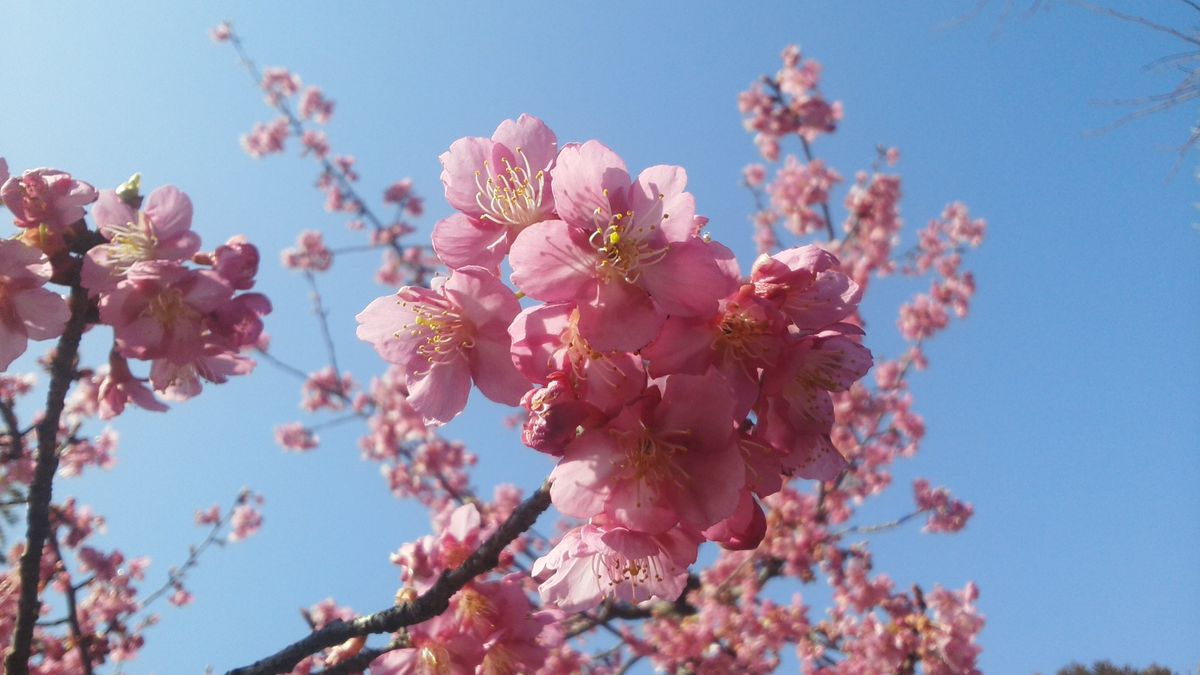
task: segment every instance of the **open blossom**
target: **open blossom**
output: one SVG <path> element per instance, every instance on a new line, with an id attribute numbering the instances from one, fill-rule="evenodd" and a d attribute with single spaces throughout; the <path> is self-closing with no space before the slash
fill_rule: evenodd
<path id="1" fill-rule="evenodd" d="M 580 310 L 579 327 L 583 336 L 599 351 L 635 351 L 654 339 L 667 315 L 700 316 L 716 313 L 718 300 L 734 290 L 716 262 L 716 249 L 695 236 L 693 195 L 685 191 L 687 177 L 682 167 L 656 166 L 645 170 L 632 182 L 621 158 L 596 140 L 581 145 L 564 147 L 553 171 L 555 205 L 562 220 L 547 220 L 529 227 L 519 234 L 510 253 L 513 283 L 530 297 L 550 303 L 575 302 Z"/>
<path id="2" fill-rule="evenodd" d="M 309 429 L 301 422 L 293 422 L 277 426 L 275 430 L 275 440 L 283 449 L 291 451 L 306 451 L 316 448 L 319 444 L 319 437 Z"/>
<path id="3" fill-rule="evenodd" d="M 649 534 L 605 523 L 602 519 L 569 531 L 552 550 L 533 564 L 532 575 L 541 582 L 538 589 L 543 601 L 569 613 L 587 611 L 608 597 L 628 603 L 637 603 L 648 600 L 675 601 L 686 587 L 688 566 L 696 560 L 698 545 L 702 538 L 679 527 L 660 534 Z"/>
<path id="4" fill-rule="evenodd" d="M 513 339 L 512 350 L 513 363 L 530 382 L 545 384 L 557 374 L 564 374 L 583 401 L 611 415 L 643 391 L 646 381 L 642 357 L 624 352 L 602 352 L 594 348 L 581 334 L 579 327 L 579 310 L 570 304 L 538 305 L 524 310 L 510 324 L 509 332 Z"/>
<path id="5" fill-rule="evenodd" d="M 15 225 L 25 228 L 36 228 L 43 227 L 51 231 L 60 231 L 84 217 L 83 206 L 96 200 L 97 192 L 90 184 L 73 179 L 70 174 L 54 169 L 40 168 L 26 171 L 19 177 L 13 176 L 6 179 L 0 189 L 0 197 L 13 216 Z"/>
<path id="6" fill-rule="evenodd" d="M 51 278 L 51 266 L 44 252 L 15 240 L 0 240 L 0 370 L 6 370 L 13 361 L 25 351 L 29 339 L 40 340 L 55 338 L 62 334 L 69 317 L 69 309 L 61 296 L 43 287 Z"/>
<path id="7" fill-rule="evenodd" d="M 138 211 L 113 191 L 102 191 L 91 214 L 101 234 L 107 239 L 107 243 L 96 246 L 89 250 L 83 265 L 82 280 L 85 286 L 94 293 L 111 290 L 134 263 L 150 260 L 166 260 L 183 261 L 188 259 L 200 249 L 200 237 L 190 230 L 193 211 L 192 203 L 187 195 L 173 186 L 165 186 L 157 189 L 150 194 L 142 211 Z"/>
<path id="8" fill-rule="evenodd" d="M 459 212 L 435 225 L 432 242 L 437 255 L 452 269 L 469 264 L 493 268 L 509 249 L 515 237 L 526 227 L 555 216 L 554 202 L 551 191 L 551 171 L 557 151 L 556 136 L 540 119 L 523 114 L 516 121 L 506 120 L 500 124 L 490 139 L 471 137 L 459 139 L 440 157 L 443 167 L 441 178 L 447 201 Z"/>
<path id="9" fill-rule="evenodd" d="M 720 374 L 713 370 L 702 376 L 676 374 L 657 380 L 642 398 L 631 404 L 603 428 L 586 429 L 566 447 L 563 457 L 552 473 L 551 498 L 558 509 L 568 515 L 585 519 L 604 514 L 614 524 L 649 533 L 662 533 L 679 523 L 695 529 L 707 528 L 735 513 L 744 481 L 744 464 L 734 439 L 734 396 Z"/>
<path id="10" fill-rule="evenodd" d="M 384 359 L 403 366 L 411 405 L 428 419 L 446 423 L 464 409 L 473 380 L 487 398 L 508 405 L 517 405 L 530 384 L 515 368 L 509 355 L 511 343 L 507 328 L 520 309 L 516 296 L 488 271 L 478 267 L 465 267 L 435 281 L 432 289 L 409 286 L 401 288 L 397 294 L 376 299 L 358 315 L 358 337 L 371 343 Z"/>
<path id="11" fill-rule="evenodd" d="M 259 339 L 261 332 L 261 316 L 271 311 L 266 297 L 253 293 L 232 297 L 233 289 L 218 273 L 208 270 L 191 270 L 171 261 L 157 261 L 135 263 L 114 290 L 102 296 L 100 302 L 100 320 L 113 327 L 118 351 L 123 356 L 152 361 L 150 379 L 153 388 L 169 399 L 182 400 L 199 393 L 201 379 L 220 384 L 233 375 L 245 374 L 253 370 L 253 362 L 237 353 Z"/>
<path id="12" fill-rule="evenodd" d="M 331 267 L 333 260 L 333 254 L 325 244 L 321 232 L 314 230 L 305 230 L 299 235 L 295 247 L 286 249 L 282 253 L 280 258 L 285 268 L 312 271 L 326 271 Z"/>

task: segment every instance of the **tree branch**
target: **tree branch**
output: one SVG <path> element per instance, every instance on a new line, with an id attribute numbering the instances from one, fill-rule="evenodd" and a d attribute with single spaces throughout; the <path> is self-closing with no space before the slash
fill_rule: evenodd
<path id="1" fill-rule="evenodd" d="M 75 378 L 75 364 L 80 342 L 91 304 L 86 290 L 77 284 L 72 286 L 69 304 L 71 314 L 57 347 L 50 366 L 51 374 L 44 417 L 37 427 L 37 453 L 34 478 L 28 494 L 27 527 L 25 549 L 20 560 L 20 594 L 11 650 L 5 660 L 5 672 L 9 675 L 27 675 L 34 627 L 40 609 L 39 586 L 43 546 L 50 529 L 49 520 L 53 478 L 59 463 L 57 435 L 68 389 Z"/>
<path id="2" fill-rule="evenodd" d="M 273 655 L 260 660 L 249 666 L 228 671 L 227 675 L 277 675 L 291 671 L 301 660 L 324 649 L 336 646 L 351 638 L 380 633 L 387 633 L 434 618 L 446 610 L 453 595 L 477 576 L 497 566 L 502 550 L 535 523 L 537 519 L 550 505 L 549 487 L 547 483 L 525 500 L 495 532 L 459 567 L 449 571 L 444 571 L 430 589 L 410 603 L 399 605 L 349 621 L 334 621 Z"/>

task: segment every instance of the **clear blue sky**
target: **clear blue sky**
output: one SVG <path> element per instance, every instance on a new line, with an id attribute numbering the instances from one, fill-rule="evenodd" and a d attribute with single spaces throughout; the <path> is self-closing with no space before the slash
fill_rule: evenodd
<path id="1" fill-rule="evenodd" d="M 1185 46 L 1161 34 L 1064 6 L 998 25 L 1001 1 L 961 26 L 945 26 L 972 3 L 769 3 L 763 11 L 712 2 L 653 5 L 446 3 L 433 6 L 301 2 L 269 8 L 259 3 L 118 3 L 8 6 L 0 23 L 4 92 L 0 107 L 0 152 L 15 170 L 49 164 L 108 188 L 141 170 L 149 187 L 172 182 L 192 195 L 196 228 L 210 246 L 243 231 L 265 251 L 261 287 L 276 303 L 269 325 L 277 351 L 308 369 L 323 365 L 319 337 L 302 282 L 274 262 L 300 229 L 323 228 L 335 244 L 358 241 L 320 207 L 312 164 L 291 157 L 252 161 L 239 150 L 236 137 L 270 115 L 227 49 L 207 41 L 208 28 L 230 17 L 261 64 L 288 66 L 338 101 L 330 136 L 335 149 L 357 155 L 367 195 L 406 175 L 429 200 L 425 228 L 450 211 L 440 197 L 438 154 L 460 135 L 488 135 L 499 121 L 526 111 L 544 118 L 563 140 L 602 139 L 635 167 L 671 162 L 687 167 L 700 211 L 712 217 L 713 233 L 749 258 L 749 198 L 736 182 L 755 151 L 740 126 L 733 96 L 759 74 L 776 69 L 779 49 L 793 41 L 826 66 L 825 92 L 846 104 L 844 128 L 815 149 L 848 177 L 867 164 L 877 143 L 901 148 L 905 219 L 914 228 L 959 198 L 990 223 L 989 240 L 971 262 L 980 285 L 972 316 L 929 347 L 932 368 L 915 380 L 914 391 L 930 432 L 921 456 L 897 469 L 897 493 L 863 515 L 882 520 L 907 508 L 910 478 L 922 474 L 975 504 L 977 516 L 962 535 L 921 536 L 916 526 L 874 538 L 878 565 L 902 585 L 980 583 L 985 672 L 1050 672 L 1073 660 L 1164 664 L 1184 671 L 1200 661 L 1200 273 L 1195 152 L 1175 174 L 1173 152 L 1197 117 L 1196 108 L 1152 117 L 1104 135 L 1088 135 L 1124 114 L 1093 102 L 1156 93 L 1175 84 L 1175 75 L 1141 67 Z M 164 614 L 130 673 L 198 673 L 209 663 L 220 671 L 258 658 L 304 633 L 297 609 L 329 596 L 366 612 L 386 605 L 398 582 L 386 554 L 428 530 L 421 510 L 390 498 L 375 466 L 358 460 L 355 429 L 324 434 L 324 446 L 309 456 L 284 455 L 271 441 L 273 425 L 299 418 L 297 384 L 265 365 L 252 377 L 211 391 L 165 416 L 131 413 L 116 422 L 122 438 L 117 469 L 59 485 L 109 518 L 103 545 L 153 557 L 156 580 L 203 534 L 190 525 L 193 509 L 230 499 L 245 484 L 267 495 L 266 526 L 259 538 L 209 555 L 189 580 L 196 604 Z M 550 465 L 520 446 L 486 411 L 448 429 L 481 456 L 477 482 L 536 486 Z M 353 315 L 383 290 L 369 283 L 375 259 L 342 262 L 326 287 L 343 365 L 364 382 L 383 365 L 353 338 Z M 889 356 L 898 348 L 892 311 L 911 286 L 878 287 L 869 311 L 871 347 Z M 1183 29 L 1200 17 L 1181 3 L 1124 3 Z"/>

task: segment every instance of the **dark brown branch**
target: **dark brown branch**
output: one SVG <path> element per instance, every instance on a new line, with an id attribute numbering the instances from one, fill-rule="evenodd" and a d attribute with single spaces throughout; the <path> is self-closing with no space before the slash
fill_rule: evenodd
<path id="1" fill-rule="evenodd" d="M 90 636 L 83 633 L 78 617 L 76 591 L 76 587 L 68 584 L 64 594 L 67 612 L 67 620 L 69 624 L 72 637 L 79 652 L 81 664 L 85 675 L 94 675 L 90 653 Z M 49 543 L 55 555 L 59 560 L 66 574 L 65 561 L 62 556 L 54 529 L 52 528 L 48 538 Z"/>
<path id="2" fill-rule="evenodd" d="M 25 447 L 24 440 L 24 434 L 20 430 L 20 425 L 14 410 L 14 402 L 10 399 L 0 400 L 0 415 L 3 419 L 5 425 L 9 451 L 5 461 L 15 461 L 23 455 Z"/>
<path id="3" fill-rule="evenodd" d="M 53 478 L 59 463 L 57 436 L 68 390 L 75 377 L 75 366 L 79 345 L 91 304 L 86 290 L 78 285 L 73 285 L 69 301 L 70 317 L 57 345 L 50 367 L 50 380 L 44 417 L 37 427 L 37 453 L 34 476 L 28 495 L 27 526 L 25 549 L 20 560 L 20 593 L 12 647 L 5 661 L 5 672 L 9 675 L 27 675 L 34 627 L 40 610 L 39 585 L 43 546 L 50 529 L 50 506 Z"/>
<path id="4" fill-rule="evenodd" d="M 413 601 L 349 621 L 334 621 L 273 655 L 260 660 L 249 666 L 228 671 L 227 675 L 276 675 L 289 672 L 302 660 L 325 649 L 339 645 L 352 638 L 374 634 L 387 633 L 434 618 L 446 610 L 453 595 L 477 576 L 496 567 L 503 549 L 533 525 L 537 519 L 550 505 L 549 486 L 545 484 L 520 505 L 500 527 L 459 567 L 442 573 L 430 589 Z"/>

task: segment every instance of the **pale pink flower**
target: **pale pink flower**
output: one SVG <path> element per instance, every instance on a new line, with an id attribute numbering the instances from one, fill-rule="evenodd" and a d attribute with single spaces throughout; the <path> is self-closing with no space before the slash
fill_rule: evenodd
<path id="1" fill-rule="evenodd" d="M 40 168 L 25 171 L 21 177 L 12 176 L 7 178 L 0 189 L 0 197 L 13 216 L 15 225 L 24 228 L 35 228 L 44 227 L 53 232 L 62 230 L 84 217 L 83 206 L 96 200 L 97 192 L 90 184 L 73 179 L 70 174 L 54 169 Z"/>
<path id="2" fill-rule="evenodd" d="M 222 22 L 210 30 L 209 37 L 215 42 L 224 42 L 229 40 L 232 35 L 232 25 L 228 22 Z"/>
<path id="3" fill-rule="evenodd" d="M 435 280 L 433 289 L 405 286 L 395 295 L 378 298 L 358 315 L 358 337 L 371 343 L 384 359 L 404 368 L 410 404 L 428 419 L 446 423 L 464 409 L 473 380 L 487 398 L 508 405 L 516 405 L 529 386 L 528 380 L 516 370 L 509 355 L 511 343 L 507 328 L 520 309 L 516 296 L 488 271 L 478 267 L 465 267 Z"/>
<path id="4" fill-rule="evenodd" d="M 555 205 L 562 220 L 547 220 L 527 228 L 518 235 L 510 253 L 513 283 L 529 296 L 550 303 L 578 303 L 580 333 L 599 351 L 635 351 L 652 341 L 667 316 L 704 316 L 716 313 L 718 300 L 734 290 L 716 262 L 717 250 L 694 235 L 694 200 L 685 190 L 687 175 L 681 167 L 657 166 L 645 170 L 632 182 L 621 159 L 603 144 L 593 141 L 563 149 L 553 171 Z"/>
<path id="5" fill-rule="evenodd" d="M 215 504 L 207 510 L 196 510 L 194 517 L 195 522 L 197 526 L 214 525 L 220 521 L 221 515 L 221 510 L 219 505 Z"/>
<path id="6" fill-rule="evenodd" d="M 237 542 L 242 541 L 258 533 L 263 525 L 263 519 L 259 508 L 262 502 L 262 497 L 251 497 L 234 508 L 230 521 L 231 531 L 227 539 L 231 542 Z"/>
<path id="7" fill-rule="evenodd" d="M 568 613 L 582 612 L 596 606 L 606 598 L 633 604 L 649 600 L 673 601 L 681 595 L 687 583 L 687 568 L 696 558 L 700 536 L 678 527 L 656 536 L 600 522 L 584 525 L 568 532 L 554 549 L 534 563 L 531 574 L 541 581 L 538 590 L 543 602 L 554 605 Z"/>
<path id="8" fill-rule="evenodd" d="M 945 487 L 932 488 L 926 479 L 916 479 L 913 484 L 915 503 L 920 510 L 929 512 L 929 518 L 922 531 L 929 533 L 953 533 L 963 529 L 973 513 L 973 507 L 969 504 L 953 498 Z"/>
<path id="9" fill-rule="evenodd" d="M 326 271 L 331 267 L 333 260 L 333 255 L 324 242 L 321 232 L 314 230 L 307 230 L 300 233 L 295 247 L 286 249 L 282 253 L 280 258 L 285 268 L 312 271 Z"/>
<path id="10" fill-rule="evenodd" d="M 103 322 L 113 327 L 120 354 L 145 360 L 168 357 L 182 363 L 192 360 L 203 353 L 207 335 L 206 316 L 230 300 L 233 290 L 219 275 L 210 271 L 194 271 L 169 261 L 147 261 L 133 264 L 115 290 L 102 296 L 100 303 L 100 314 Z"/>
<path id="11" fill-rule="evenodd" d="M 242 136 L 240 140 L 245 153 L 256 159 L 270 154 L 281 153 L 284 149 L 286 140 L 292 131 L 287 117 L 279 117 L 268 124 L 256 123 L 254 129 L 248 134 Z"/>
<path id="12" fill-rule="evenodd" d="M 7 162 L 4 157 L 0 157 L 0 186 L 7 182 L 10 176 L 10 174 Z"/>
<path id="13" fill-rule="evenodd" d="M 55 338 L 62 334 L 70 314 L 66 303 L 61 296 L 43 287 L 51 278 L 51 264 L 42 251 L 15 240 L 0 240 L 0 370 L 6 370 L 13 361 L 25 351 L 29 339 L 40 340 Z"/>
<path id="14" fill-rule="evenodd" d="M 301 422 L 292 422 L 276 426 L 275 431 L 275 441 L 285 450 L 302 452 L 314 449 L 319 445 L 319 438 Z"/>
<path id="15" fill-rule="evenodd" d="M 320 89 L 314 86 L 309 86 L 301 97 L 298 109 L 300 116 L 304 119 L 311 119 L 320 124 L 327 124 L 334 110 L 334 102 L 325 98 Z"/>
<path id="16" fill-rule="evenodd" d="M 439 222 L 434 228 L 433 245 L 440 258 L 452 269 L 470 264 L 493 268 L 508 250 L 517 234 L 526 227 L 554 216 L 550 171 L 557 152 L 557 141 L 553 132 L 538 118 L 522 114 L 517 121 L 506 120 L 500 124 L 490 139 L 471 137 L 459 139 L 440 157 L 443 167 L 441 177 L 447 201 L 460 213 Z"/>
<path id="17" fill-rule="evenodd" d="M 165 186 L 154 190 L 147 199 L 145 208 L 139 211 L 119 197 L 116 192 L 107 190 L 101 192 L 92 213 L 98 229 L 109 242 L 91 248 L 85 258 L 82 274 L 83 284 L 94 294 L 112 289 L 134 263 L 151 260 L 185 261 L 200 249 L 200 237 L 190 230 L 193 212 L 192 204 L 187 195 L 173 186 Z"/>

